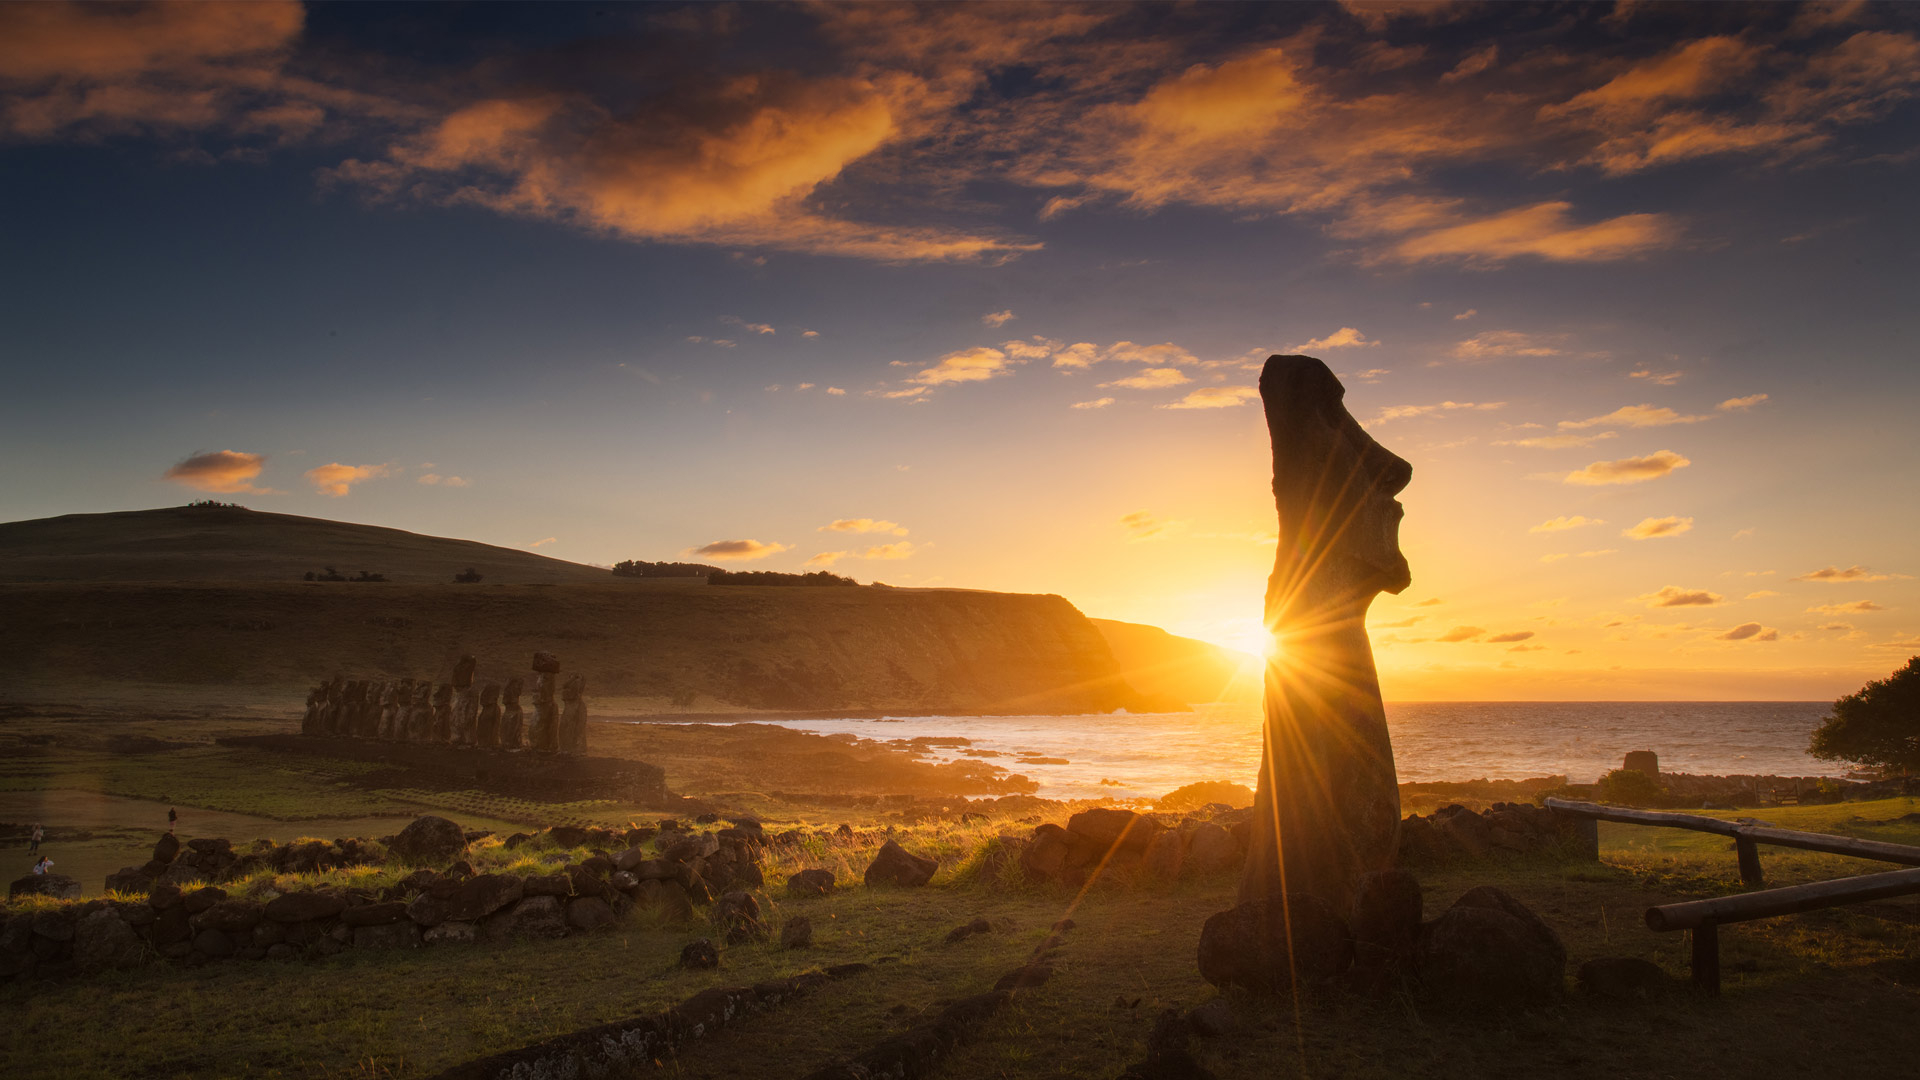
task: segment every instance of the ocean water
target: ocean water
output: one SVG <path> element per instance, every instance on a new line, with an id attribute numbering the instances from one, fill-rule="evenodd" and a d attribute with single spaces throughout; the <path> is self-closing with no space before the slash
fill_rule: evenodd
<path id="1" fill-rule="evenodd" d="M 1658 753 L 1663 771 L 1711 774 L 1843 775 L 1844 767 L 1806 756 L 1808 737 L 1828 710 L 1827 702 L 1451 702 L 1388 704 L 1386 708 L 1399 776 L 1403 782 L 1537 777 L 1564 773 L 1574 783 L 1589 783 L 1620 764 L 1626 751 L 1646 749 Z M 944 761 L 971 757 L 1025 775 L 1040 785 L 1039 795 L 1055 798 L 1155 798 L 1186 783 L 1217 778 L 1253 786 L 1259 761 L 1261 715 L 1255 703 L 1233 703 L 1197 707 L 1192 713 L 1062 716 L 941 716 L 870 719 L 798 719 L 771 721 L 802 730 L 877 740 L 966 739 L 970 746 L 929 748 L 929 759 Z M 1063 763 L 1021 762 L 1021 758 L 1057 759 Z"/>

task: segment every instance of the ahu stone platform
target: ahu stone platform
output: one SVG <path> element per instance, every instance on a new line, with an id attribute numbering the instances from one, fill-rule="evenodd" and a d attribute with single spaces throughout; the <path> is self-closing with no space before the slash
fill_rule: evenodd
<path id="1" fill-rule="evenodd" d="M 649 806 L 664 805 L 675 798 L 667 791 L 664 773 L 659 767 L 629 759 L 518 751 L 493 750 L 433 744 L 380 742 L 351 737 L 290 734 L 224 737 L 217 740 L 220 745 L 282 753 L 296 753 L 377 763 L 391 767 L 398 774 L 373 774 L 368 778 L 382 786 L 469 789 L 552 802 L 573 802 L 594 799 L 617 799 Z"/>

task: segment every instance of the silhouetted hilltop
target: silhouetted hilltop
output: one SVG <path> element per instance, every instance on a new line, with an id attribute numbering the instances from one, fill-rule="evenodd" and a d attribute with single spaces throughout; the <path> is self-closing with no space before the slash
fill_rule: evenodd
<path id="1" fill-rule="evenodd" d="M 1252 655 L 1203 641 L 1177 636 L 1155 626 L 1095 618 L 1090 620 L 1101 633 L 1115 657 L 1121 675 L 1131 687 L 1153 698 L 1193 704 L 1245 697 L 1257 698 L 1261 692 L 1260 668 Z"/>
<path id="2" fill-rule="evenodd" d="M 478 542 L 423 535 L 390 528 L 221 506 L 187 506 L 139 511 L 72 515 L 0 524 L 0 582 L 299 581 L 304 574 L 332 567 L 347 578 L 367 571 L 397 583 L 441 583 L 470 568 L 487 583 L 516 584 L 605 581 L 610 575 L 606 570 Z"/>

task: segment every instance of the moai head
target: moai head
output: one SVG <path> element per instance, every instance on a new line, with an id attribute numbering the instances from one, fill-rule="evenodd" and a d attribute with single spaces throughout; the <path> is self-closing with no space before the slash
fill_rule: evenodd
<path id="1" fill-rule="evenodd" d="M 562 701 L 577 701 L 581 699 L 584 691 L 585 680 L 583 675 L 576 674 L 568 679 L 562 687 L 561 695 Z"/>
<path id="2" fill-rule="evenodd" d="M 521 678 L 516 677 L 509 680 L 502 691 L 502 699 L 504 704 L 511 706 L 518 707 L 520 699 L 524 691 L 524 684 Z"/>
<path id="3" fill-rule="evenodd" d="M 480 703 L 483 708 L 499 705 L 502 687 L 498 684 L 488 683 L 483 686 L 480 693 Z"/>
<path id="4" fill-rule="evenodd" d="M 432 704 L 433 688 L 432 684 L 427 682 L 421 682 L 416 685 L 413 700 L 414 707 L 423 709 L 430 708 Z"/>
<path id="5" fill-rule="evenodd" d="M 532 670 L 538 673 L 555 674 L 559 673 L 561 669 L 559 659 L 553 654 L 545 652 L 537 652 L 533 654 Z"/>
<path id="6" fill-rule="evenodd" d="M 434 690 L 432 701 L 435 706 L 449 705 L 452 700 L 454 689 L 450 684 L 441 684 Z"/>
<path id="7" fill-rule="evenodd" d="M 456 664 L 453 671 L 452 684 L 456 689 L 466 689 L 472 686 L 477 664 L 475 657 L 471 655 L 463 655 Z"/>

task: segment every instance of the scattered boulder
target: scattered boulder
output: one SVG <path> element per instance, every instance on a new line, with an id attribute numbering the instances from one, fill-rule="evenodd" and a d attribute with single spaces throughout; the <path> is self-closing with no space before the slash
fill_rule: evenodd
<path id="1" fill-rule="evenodd" d="M 1220 825 L 1209 822 L 1198 825 L 1188 835 L 1183 867 L 1191 874 L 1208 875 L 1239 867 L 1241 860 L 1240 851 L 1229 831 Z"/>
<path id="2" fill-rule="evenodd" d="M 181 849 L 180 841 L 170 832 L 162 835 L 155 845 L 152 856 L 153 860 L 162 863 L 171 863 L 178 855 Z"/>
<path id="3" fill-rule="evenodd" d="M 265 919 L 280 923 L 295 923 L 330 918 L 341 914 L 346 905 L 344 897 L 335 892 L 323 890 L 307 890 L 282 895 L 268 902 L 264 910 Z"/>
<path id="4" fill-rule="evenodd" d="M 1070 816 L 1066 831 L 1088 838 L 1106 851 L 1116 847 L 1135 854 L 1142 853 L 1162 827 L 1159 823 L 1150 818 L 1126 810 L 1097 807 Z"/>
<path id="5" fill-rule="evenodd" d="M 805 916 L 794 916 L 787 919 L 782 926 L 780 937 L 782 947 L 786 949 L 798 949 L 810 947 L 812 943 L 813 931 L 810 919 Z"/>
<path id="6" fill-rule="evenodd" d="M 683 948 L 679 961 L 681 967 L 694 970 L 712 969 L 719 967 L 719 952 L 710 940 L 702 938 L 690 943 Z"/>
<path id="7" fill-rule="evenodd" d="M 83 969 L 124 968 L 136 966 L 145 960 L 147 949 L 137 933 L 112 908 L 102 908 L 80 918 L 76 924 L 72 948 L 74 962 Z"/>
<path id="8" fill-rule="evenodd" d="M 182 899 L 182 905 L 189 916 L 200 914 L 227 898 L 225 891 L 215 887 L 207 886 L 185 893 Z"/>
<path id="9" fill-rule="evenodd" d="M 786 888 L 789 895 L 796 897 L 814 897 L 826 895 L 834 890 L 836 883 L 833 871 L 825 869 L 807 869 L 798 872 L 788 878 Z"/>
<path id="10" fill-rule="evenodd" d="M 222 959 L 232 956 L 236 950 L 235 944 L 227 934 L 220 930 L 212 928 L 199 930 L 192 940 L 193 951 L 207 957 L 218 959 Z"/>
<path id="11" fill-rule="evenodd" d="M 191 918 L 195 929 L 214 929 L 229 935 L 247 935 L 263 917 L 264 910 L 262 905 L 248 900 L 221 900 Z"/>
<path id="12" fill-rule="evenodd" d="M 938 868 L 937 861 L 910 854 L 895 841 L 888 840 L 879 851 L 866 871 L 864 880 L 867 885 L 886 884 L 914 887 L 927 885 Z"/>
<path id="13" fill-rule="evenodd" d="M 544 875 L 530 875 L 525 878 L 523 884 L 523 895 L 527 897 L 541 896 L 558 897 L 572 896 L 574 885 L 573 879 L 563 870 Z"/>
<path id="14" fill-rule="evenodd" d="M 489 917 L 485 924 L 487 935 L 491 938 L 502 938 L 514 936 L 547 938 L 564 937 L 568 931 L 568 922 L 559 900 L 551 895 L 528 895 L 510 907 Z"/>
<path id="15" fill-rule="evenodd" d="M 455 921 L 474 922 L 523 899 L 525 881 L 518 876 L 502 874 L 486 874 L 473 877 L 461 882 L 445 900 L 445 919 Z"/>
<path id="16" fill-rule="evenodd" d="M 442 864 L 467 851 L 466 833 L 459 825 L 445 818 L 432 815 L 424 815 L 414 820 L 396 835 L 389 847 L 395 855 L 408 862 L 416 864 Z"/>
<path id="17" fill-rule="evenodd" d="M 141 867 L 124 867 L 105 879 L 104 890 L 108 893 L 116 893 L 134 895 L 147 895 L 154 886 L 154 879 L 145 874 Z"/>
<path id="18" fill-rule="evenodd" d="M 81 896 L 82 887 L 79 881 L 66 875 L 48 873 L 44 874 L 30 874 L 11 883 L 9 890 L 9 899 L 24 896 L 44 896 L 56 899 L 78 900 Z"/>
<path id="19" fill-rule="evenodd" d="M 1538 1006 L 1558 998 L 1563 989 L 1565 952 L 1556 935 L 1520 903 L 1497 889 L 1483 887 L 1468 894 L 1423 928 L 1417 952 L 1417 967 L 1422 984 L 1435 1001 L 1454 1008 Z"/>
<path id="20" fill-rule="evenodd" d="M 449 944 L 471 944 L 476 940 L 477 926 L 473 921 L 449 920 L 440 923 L 424 931 L 420 938 L 425 945 Z"/>
<path id="21" fill-rule="evenodd" d="M 183 862 L 175 862 L 165 867 L 157 879 L 160 883 L 182 886 L 204 885 L 208 879 L 197 869 Z"/>
<path id="22" fill-rule="evenodd" d="M 1586 995 L 1624 1001 L 1646 1000 L 1663 995 L 1674 989 L 1676 981 L 1656 964 L 1639 958 L 1600 958 L 1586 962 L 1580 967 L 1577 978 L 1580 990 Z"/>
<path id="23" fill-rule="evenodd" d="M 946 935 L 945 942 L 949 944 L 957 943 L 975 934 L 990 932 L 992 928 L 990 922 L 982 916 L 955 928 Z"/>
<path id="24" fill-rule="evenodd" d="M 744 891 L 730 891 L 721 896 L 714 905 L 713 920 L 723 931 L 728 944 L 735 945 L 756 940 L 765 940 L 767 932 L 761 918 L 761 908 L 752 894 Z"/>
<path id="25" fill-rule="evenodd" d="M 597 896 L 577 896 L 566 904 L 566 917 L 568 924 L 581 931 L 591 932 L 610 926 L 615 922 L 615 915 L 608 902 Z"/>
<path id="26" fill-rule="evenodd" d="M 406 918 L 408 906 L 406 902 L 396 900 L 348 907 L 339 914 L 341 922 L 350 927 L 379 926 L 396 923 Z"/>
<path id="27" fill-rule="evenodd" d="M 1199 949 L 1199 968 L 1204 979 L 1218 987 L 1238 986 L 1253 990 L 1285 994 L 1293 991 L 1293 981 L 1318 982 L 1344 972 L 1353 963 L 1353 944 L 1346 920 L 1322 899 L 1302 894 L 1288 894 L 1282 901 L 1252 900 L 1210 917 L 1203 926 Z"/>
<path id="28" fill-rule="evenodd" d="M 1388 964 L 1409 958 L 1417 942 L 1423 911 L 1423 899 L 1418 879 L 1404 870 L 1393 869 L 1367 873 L 1356 886 L 1350 925 L 1358 962 L 1370 965 Z"/>
<path id="29" fill-rule="evenodd" d="M 1155 834 L 1143 850 L 1141 860 L 1141 873 L 1147 877 L 1162 880 L 1172 880 L 1180 874 L 1184 860 L 1184 843 L 1179 833 L 1169 830 L 1164 830 Z"/>

